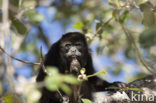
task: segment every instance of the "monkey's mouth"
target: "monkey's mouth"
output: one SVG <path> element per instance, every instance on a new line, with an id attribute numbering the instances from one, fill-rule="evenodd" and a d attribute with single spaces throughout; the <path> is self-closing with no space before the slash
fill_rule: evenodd
<path id="1" fill-rule="evenodd" d="M 67 59 L 71 64 L 74 60 L 78 60 L 76 61 L 80 63 L 81 57 L 82 56 L 73 55 L 69 56 Z"/>
<path id="2" fill-rule="evenodd" d="M 80 74 L 80 70 L 79 69 L 75 67 L 76 68 L 72 68 L 71 73 L 72 74 L 78 76 Z"/>
<path id="3" fill-rule="evenodd" d="M 78 57 L 75 55 L 70 56 L 73 58 L 74 58 Z"/>

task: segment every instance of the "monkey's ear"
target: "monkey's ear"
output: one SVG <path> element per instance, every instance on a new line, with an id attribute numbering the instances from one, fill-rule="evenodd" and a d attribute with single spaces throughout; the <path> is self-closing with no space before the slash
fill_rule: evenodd
<path id="1" fill-rule="evenodd" d="M 59 53 L 59 43 L 57 42 L 53 44 L 46 55 L 44 61 L 44 65 L 47 66 L 54 65 L 57 60 L 55 59 L 58 59 Z"/>

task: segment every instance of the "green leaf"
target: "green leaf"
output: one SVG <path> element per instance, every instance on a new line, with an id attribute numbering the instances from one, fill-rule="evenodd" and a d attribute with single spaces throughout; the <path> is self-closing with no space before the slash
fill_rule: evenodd
<path id="1" fill-rule="evenodd" d="M 142 89 L 138 88 L 128 88 L 128 90 L 137 91 L 144 91 Z"/>
<path id="2" fill-rule="evenodd" d="M 142 32 L 139 37 L 139 42 L 141 45 L 142 46 L 146 48 L 148 48 L 154 45 L 155 43 L 156 45 L 156 25 L 154 26 L 153 26 L 150 28 Z"/>
<path id="3" fill-rule="evenodd" d="M 13 103 L 14 102 L 14 98 L 13 95 L 10 94 L 5 96 L 4 95 L 3 100 L 7 103 Z"/>
<path id="4" fill-rule="evenodd" d="M 117 21 L 119 18 L 120 10 L 118 9 L 114 9 L 112 13 L 112 17 L 114 17 Z"/>
<path id="5" fill-rule="evenodd" d="M 76 29 L 82 29 L 84 26 L 85 25 L 81 22 L 77 22 L 79 23 L 74 24 L 72 27 Z"/>
<path id="6" fill-rule="evenodd" d="M 37 103 L 37 102 L 40 98 L 41 97 L 41 93 L 37 87 L 37 84 L 32 83 L 26 86 L 28 87 L 25 88 L 23 92 L 23 96 L 24 96 L 26 101 L 28 102 L 26 103 Z"/>
<path id="7" fill-rule="evenodd" d="M 72 91 L 70 87 L 68 85 L 64 84 L 62 84 L 60 88 L 68 95 L 71 95 Z"/>
<path id="8" fill-rule="evenodd" d="M 144 24 L 146 26 L 150 27 L 154 25 L 155 25 L 156 21 L 154 13 L 153 13 L 149 11 L 148 12 L 144 12 L 143 16 L 144 15 L 142 22 L 142 24 Z"/>
<path id="9" fill-rule="evenodd" d="M 96 26 L 96 31 L 98 31 L 97 33 L 100 34 L 102 34 L 104 30 L 105 29 L 101 29 L 99 30 L 99 28 L 101 28 L 103 26 L 103 22 L 101 21 L 97 23 Z"/>
<path id="10" fill-rule="evenodd" d="M 114 8 L 118 8 L 118 1 L 116 0 L 109 0 L 108 3 L 109 1 L 109 5 L 110 5 Z"/>
<path id="11" fill-rule="evenodd" d="M 141 4 L 147 2 L 149 0 L 136 0 L 137 5 L 138 4 Z"/>
<path id="12" fill-rule="evenodd" d="M 129 47 L 126 47 L 125 54 L 126 57 L 132 59 L 136 58 L 136 56 L 134 52 L 135 51 L 133 51 L 131 46 L 127 46 Z"/>
<path id="13" fill-rule="evenodd" d="M 37 5 L 37 1 L 33 0 L 24 0 L 23 3 L 24 8 L 33 8 Z"/>
<path id="14" fill-rule="evenodd" d="M 35 9 L 30 9 L 26 11 L 25 16 L 28 17 L 29 21 L 34 24 L 37 24 L 44 20 L 44 16 L 43 15 L 38 13 Z"/>
<path id="15" fill-rule="evenodd" d="M 36 42 L 32 42 L 31 44 L 31 41 L 29 45 L 28 43 L 26 47 L 27 49 L 26 50 L 30 52 L 34 52 L 36 48 Z M 34 41 L 35 41 L 35 40 L 34 39 Z"/>
<path id="16" fill-rule="evenodd" d="M 76 77 L 75 77 L 71 75 L 64 75 L 63 77 L 63 81 L 70 84 L 79 84 L 79 82 Z"/>
<path id="17" fill-rule="evenodd" d="M 53 67 L 47 67 L 46 69 L 48 74 L 45 79 L 45 84 L 48 89 L 52 91 L 57 91 L 55 90 L 59 89 L 60 85 L 62 85 L 63 82 L 62 77 L 59 73 L 57 68 Z"/>
<path id="18" fill-rule="evenodd" d="M 2 97 L 2 99 L 4 102 L 5 103 L 22 103 L 21 99 L 17 96 L 13 94 L 7 94 L 6 96 Z"/>
<path id="19" fill-rule="evenodd" d="M 59 73 L 59 72 L 57 68 L 55 67 L 46 67 L 47 73 L 52 76 L 60 74 Z"/>
<path id="20" fill-rule="evenodd" d="M 9 3 L 12 3 L 10 4 L 16 7 L 19 7 L 19 1 L 21 0 L 9 0 Z"/>
<path id="21" fill-rule="evenodd" d="M 102 70 L 99 72 L 95 73 L 91 75 L 86 76 L 89 77 L 87 78 L 92 77 L 98 75 L 105 74 L 107 73 L 103 70 Z"/>
<path id="22" fill-rule="evenodd" d="M 10 20 L 12 20 L 13 27 L 14 26 L 15 27 L 18 33 L 24 35 L 22 34 L 27 34 L 28 31 L 25 25 L 23 24 L 25 23 L 23 23 L 19 20 L 15 18 Z"/>
<path id="23" fill-rule="evenodd" d="M 153 6 L 150 2 L 146 2 L 140 5 L 140 9 L 143 13 L 143 17 L 142 24 L 144 24 L 146 26 L 150 27 L 156 24 L 156 17 L 153 11 L 152 12 Z"/>
<path id="24" fill-rule="evenodd" d="M 61 80 L 60 76 L 56 75 L 54 76 L 47 76 L 45 79 L 45 84 L 48 89 L 52 91 L 56 91 L 58 88 L 59 90 L 59 88 L 62 84 L 62 78 Z"/>
<path id="25" fill-rule="evenodd" d="M 125 23 L 123 24 L 127 23 L 130 17 L 129 11 L 127 10 L 125 10 L 121 15 L 119 19 L 120 19 L 120 22 Z"/>
<path id="26" fill-rule="evenodd" d="M 83 103 L 94 103 L 88 99 L 85 99 L 83 98 L 81 99 Z"/>
<path id="27" fill-rule="evenodd" d="M 85 74 L 86 70 L 85 68 L 82 68 L 80 71 L 81 74 Z"/>
<path id="28" fill-rule="evenodd" d="M 71 75 L 65 75 L 59 74 L 58 69 L 54 67 L 47 67 L 46 70 L 47 68 L 47 72 L 48 74 L 45 79 L 45 84 L 48 89 L 52 91 L 55 91 L 59 89 L 62 89 L 65 93 L 70 94 L 71 94 L 71 90 L 70 89 L 64 82 L 71 84 L 78 84 L 79 82 L 76 77 L 75 77 Z"/>
<path id="29" fill-rule="evenodd" d="M 86 36 L 87 42 L 90 42 L 92 40 L 90 36 Z"/>

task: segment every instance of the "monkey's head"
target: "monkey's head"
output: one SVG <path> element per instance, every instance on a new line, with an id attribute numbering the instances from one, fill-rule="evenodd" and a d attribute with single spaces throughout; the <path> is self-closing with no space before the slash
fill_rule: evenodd
<path id="1" fill-rule="evenodd" d="M 60 53 L 61 57 L 63 57 L 67 62 L 70 67 L 70 72 L 73 72 L 71 73 L 76 72 L 73 74 L 77 73 L 75 74 L 79 73 L 80 69 L 86 65 L 87 61 L 87 55 L 85 54 L 88 54 L 88 48 L 86 40 L 84 35 L 78 32 L 72 32 L 68 33 L 62 36 L 62 38 L 60 40 Z"/>

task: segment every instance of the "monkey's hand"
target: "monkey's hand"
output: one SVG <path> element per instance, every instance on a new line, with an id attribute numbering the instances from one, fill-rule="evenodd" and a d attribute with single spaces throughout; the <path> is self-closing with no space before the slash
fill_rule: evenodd
<path id="1" fill-rule="evenodd" d="M 126 83 L 117 81 L 118 82 L 113 82 L 113 84 L 112 85 L 116 87 L 122 88 L 126 88 L 127 86 L 127 84 Z"/>
<path id="2" fill-rule="evenodd" d="M 126 83 L 120 82 L 116 81 L 118 82 L 115 82 L 111 83 L 111 85 L 106 89 L 109 91 L 120 91 L 121 89 L 121 91 L 127 88 L 128 87 Z"/>
<path id="3" fill-rule="evenodd" d="M 73 75 L 78 75 L 81 68 L 79 61 L 75 58 L 74 57 L 70 65 L 70 73 L 75 74 Z"/>

